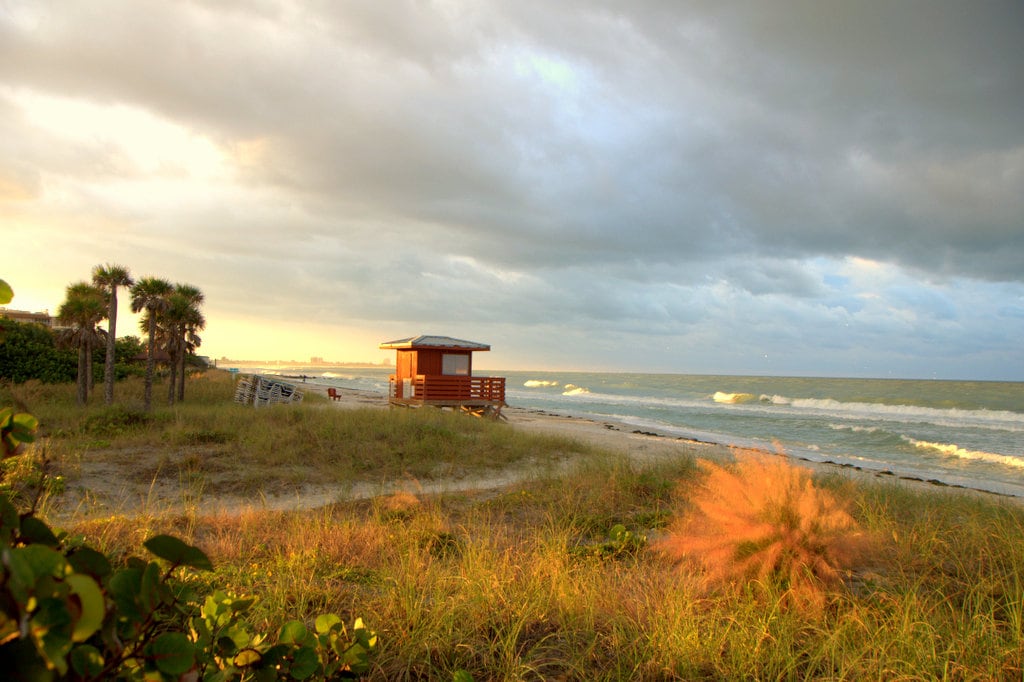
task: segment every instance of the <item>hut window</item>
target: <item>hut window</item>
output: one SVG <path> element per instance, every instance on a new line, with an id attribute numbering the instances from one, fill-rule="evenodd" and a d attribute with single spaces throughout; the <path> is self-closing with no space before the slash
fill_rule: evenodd
<path id="1" fill-rule="evenodd" d="M 442 375 L 469 376 L 469 356 L 464 354 L 444 354 L 442 357 Z"/>

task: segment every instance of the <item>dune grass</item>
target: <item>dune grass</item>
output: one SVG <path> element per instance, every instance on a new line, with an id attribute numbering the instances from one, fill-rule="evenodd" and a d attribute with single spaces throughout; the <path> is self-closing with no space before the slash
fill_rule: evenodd
<path id="1" fill-rule="evenodd" d="M 839 476 L 814 478 L 815 501 L 848 514 L 857 531 L 877 538 L 870 553 L 825 587 L 819 609 L 793 608 L 789 582 L 754 572 L 709 585 L 707 566 L 682 567 L 664 546 L 699 505 L 709 474 L 683 451 L 675 461 L 639 465 L 621 453 L 581 450 L 571 467 L 536 467 L 532 476 L 500 490 L 420 496 L 410 491 L 303 512 L 273 512 L 254 508 L 209 516 L 144 514 L 85 521 L 71 527 L 110 552 L 134 552 L 149 533 L 171 530 L 208 551 L 217 570 L 193 579 L 200 589 L 216 587 L 258 597 L 253 628 L 268 631 L 288 619 L 329 611 L 348 619 L 360 616 L 380 634 L 373 679 L 450 679 L 457 670 L 468 670 L 477 680 L 764 679 L 1020 679 L 1024 671 L 1024 511 L 1018 503 L 949 491 L 928 491 L 882 483 L 853 484 Z M 312 402 L 295 411 L 285 409 L 269 418 L 276 427 L 256 424 L 242 410 L 201 417 L 183 407 L 107 438 L 113 446 L 153 446 L 180 433 L 212 432 L 232 434 L 223 445 L 259 457 L 284 457 L 297 434 L 318 442 L 303 449 L 304 456 L 348 448 L 334 438 L 354 439 L 403 472 L 416 461 L 429 472 L 434 455 L 454 458 L 441 467 L 463 466 L 492 447 L 531 461 L 563 460 L 572 444 L 559 439 L 519 441 L 514 429 L 464 418 L 367 411 L 324 411 Z M 93 437 L 68 417 L 61 437 L 70 446 Z M 333 427 L 319 423 L 319 412 L 350 423 Z M 426 439 L 437 450 L 410 455 Z M 749 486 L 765 478 L 747 473 Z"/>

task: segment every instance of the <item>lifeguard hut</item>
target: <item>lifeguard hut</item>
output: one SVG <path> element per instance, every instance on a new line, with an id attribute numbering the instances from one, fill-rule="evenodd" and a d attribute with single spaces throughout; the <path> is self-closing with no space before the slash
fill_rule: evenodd
<path id="1" fill-rule="evenodd" d="M 396 372 L 389 377 L 389 404 L 409 407 L 430 406 L 455 409 L 481 417 L 502 418 L 501 408 L 505 406 L 505 377 L 481 377 L 472 375 L 472 354 L 476 351 L 490 351 L 490 345 L 442 336 L 421 335 L 404 339 L 381 343 L 379 349 L 396 349 Z"/>

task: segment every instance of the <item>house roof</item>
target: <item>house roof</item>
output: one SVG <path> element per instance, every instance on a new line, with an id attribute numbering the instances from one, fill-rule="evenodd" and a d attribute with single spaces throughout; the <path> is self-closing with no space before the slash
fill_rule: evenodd
<path id="1" fill-rule="evenodd" d="M 435 348 L 480 351 L 490 351 L 490 346 L 486 344 L 458 339 L 446 336 L 426 335 L 417 336 L 381 343 L 379 349 L 406 349 Z"/>

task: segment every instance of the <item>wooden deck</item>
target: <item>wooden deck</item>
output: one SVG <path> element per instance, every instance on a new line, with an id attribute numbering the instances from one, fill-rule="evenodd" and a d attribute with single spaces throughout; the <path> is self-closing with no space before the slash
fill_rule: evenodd
<path id="1" fill-rule="evenodd" d="M 424 406 L 449 407 L 482 417 L 501 418 L 501 408 L 505 406 L 505 377 L 488 377 L 437 375 L 419 375 L 403 381 L 397 381 L 395 375 L 390 375 L 389 380 L 389 402 L 393 405 L 413 407 Z"/>

